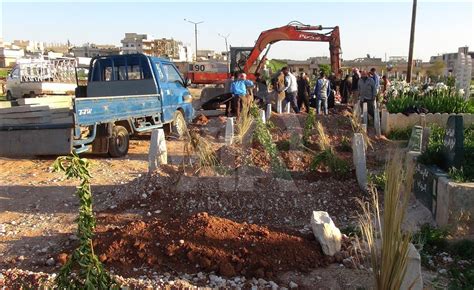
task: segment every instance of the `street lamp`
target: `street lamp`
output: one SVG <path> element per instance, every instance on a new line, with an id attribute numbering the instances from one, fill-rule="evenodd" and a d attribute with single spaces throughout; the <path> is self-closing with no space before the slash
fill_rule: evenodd
<path id="1" fill-rule="evenodd" d="M 186 21 L 190 23 L 194 24 L 195 28 L 195 57 L 197 61 L 197 52 L 198 48 L 197 43 L 198 45 L 197 34 L 197 25 L 202 23 L 205 21 L 195 22 L 188 20 L 185 18 L 184 21 Z"/>
<path id="2" fill-rule="evenodd" d="M 228 44 L 228 40 L 227 40 L 230 34 L 228 34 L 225 36 L 219 33 L 218 32 L 218 36 L 223 37 L 225 41 L 226 51 L 227 57 L 226 55 L 227 63 L 228 72 L 230 72 L 229 57 L 230 57 L 229 55 Z"/>

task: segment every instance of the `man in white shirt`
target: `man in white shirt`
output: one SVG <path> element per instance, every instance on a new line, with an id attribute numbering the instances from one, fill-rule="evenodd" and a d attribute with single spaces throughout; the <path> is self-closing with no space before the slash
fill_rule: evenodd
<path id="1" fill-rule="evenodd" d="M 299 113 L 300 112 L 297 104 L 297 97 L 298 91 L 297 80 L 296 76 L 291 73 L 288 67 L 284 67 L 283 66 L 282 71 L 285 76 L 285 86 L 283 90 L 284 92 L 285 90 L 285 98 L 283 101 L 283 107 L 286 107 L 286 104 L 289 102 L 295 113 Z"/>

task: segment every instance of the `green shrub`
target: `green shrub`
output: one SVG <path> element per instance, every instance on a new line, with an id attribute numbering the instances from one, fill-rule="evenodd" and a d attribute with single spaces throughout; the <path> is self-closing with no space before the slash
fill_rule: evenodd
<path id="1" fill-rule="evenodd" d="M 390 98 L 386 105 L 387 109 L 390 113 L 402 113 L 411 108 L 422 108 L 426 109 L 431 113 L 474 113 L 474 102 L 471 100 L 466 100 L 461 96 L 451 92 L 445 91 L 440 92 L 436 91 L 435 92 L 431 92 L 424 95 L 412 93 L 404 94 L 398 97 Z"/>

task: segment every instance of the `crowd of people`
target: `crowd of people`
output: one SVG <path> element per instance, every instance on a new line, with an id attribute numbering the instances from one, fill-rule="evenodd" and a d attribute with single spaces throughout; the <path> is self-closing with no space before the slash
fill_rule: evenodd
<path id="1" fill-rule="evenodd" d="M 273 90 L 269 91 L 269 85 L 266 80 L 258 73 L 255 74 L 255 82 L 247 79 L 247 75 L 242 72 L 236 72 L 226 83 L 225 88 L 226 92 L 229 97 L 226 103 L 226 115 L 239 117 L 244 103 L 250 103 L 254 101 L 263 108 L 273 100 L 278 101 L 282 101 L 282 107 L 285 107 L 288 103 L 295 113 L 308 112 L 310 107 L 316 108 L 317 114 L 329 114 L 329 109 L 334 108 L 336 100 L 344 104 L 350 103 L 355 104 L 358 100 L 361 106 L 365 101 L 368 105 L 369 114 L 373 117 L 374 111 L 374 103 L 379 95 L 385 95 L 391 83 L 385 75 L 381 79 L 374 67 L 368 71 L 355 68 L 352 69 L 352 75 L 347 75 L 342 79 L 338 79 L 334 73 L 328 76 L 321 70 L 312 88 L 309 76 L 303 72 L 296 76 L 288 67 L 284 67 L 272 78 L 270 84 Z"/>

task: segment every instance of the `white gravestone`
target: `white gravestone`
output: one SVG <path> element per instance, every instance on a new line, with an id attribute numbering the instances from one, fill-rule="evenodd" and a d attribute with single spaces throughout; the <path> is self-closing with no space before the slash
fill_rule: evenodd
<path id="1" fill-rule="evenodd" d="M 363 105 L 363 124 L 368 124 L 368 109 L 367 102 L 364 102 Z"/>
<path id="2" fill-rule="evenodd" d="M 266 120 L 269 120 L 271 116 L 272 108 L 272 104 L 267 104 L 266 111 L 266 117 L 265 115 Z"/>
<path id="3" fill-rule="evenodd" d="M 265 112 L 264 110 L 259 110 L 259 115 L 261 119 L 264 124 L 266 123 L 266 119 Z"/>
<path id="4" fill-rule="evenodd" d="M 375 99 L 374 102 L 374 125 L 376 133 L 376 136 L 379 137 L 381 136 L 381 131 L 380 116 L 379 111 L 377 107 L 377 103 Z"/>
<path id="5" fill-rule="evenodd" d="M 290 113 L 290 104 L 291 103 L 287 102 L 285 107 L 285 111 L 286 113 Z"/>
<path id="6" fill-rule="evenodd" d="M 359 185 L 362 190 L 367 190 L 367 177 L 366 156 L 365 147 L 363 135 L 360 133 L 354 133 L 352 141 L 353 156 L 353 160 L 356 171 L 356 175 L 357 179 Z"/>
<path id="7" fill-rule="evenodd" d="M 230 117 L 227 119 L 225 130 L 225 142 L 227 145 L 231 145 L 233 141 L 234 137 L 234 118 Z"/>
<path id="8" fill-rule="evenodd" d="M 163 164 L 167 164 L 167 150 L 165 136 L 163 129 L 156 129 L 152 131 L 150 142 L 149 154 L 148 158 L 149 162 L 149 172 L 154 171 L 157 167 L 159 165 Z"/>
<path id="9" fill-rule="evenodd" d="M 282 112 L 282 100 L 278 100 L 277 103 L 277 113 L 281 114 Z"/>

